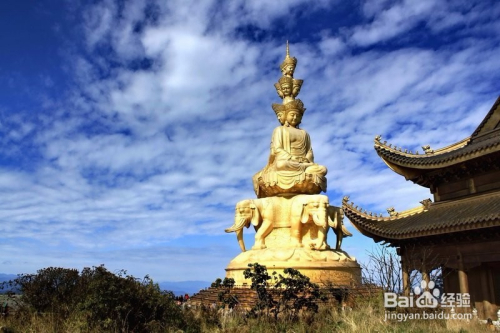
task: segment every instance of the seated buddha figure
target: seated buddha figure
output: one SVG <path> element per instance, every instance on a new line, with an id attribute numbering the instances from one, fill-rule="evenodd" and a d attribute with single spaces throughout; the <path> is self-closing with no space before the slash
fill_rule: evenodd
<path id="1" fill-rule="evenodd" d="M 258 198 L 282 195 L 307 194 L 318 194 L 322 191 L 326 191 L 326 180 L 325 176 L 327 172 L 326 167 L 314 163 L 314 158 L 309 134 L 304 130 L 297 127 L 301 122 L 305 109 L 301 101 L 298 99 L 283 105 L 278 104 L 274 104 L 273 107 L 277 115 L 281 113 L 284 124 L 275 128 L 272 135 L 271 150 L 269 160 L 267 165 L 253 177 L 254 189 Z"/>

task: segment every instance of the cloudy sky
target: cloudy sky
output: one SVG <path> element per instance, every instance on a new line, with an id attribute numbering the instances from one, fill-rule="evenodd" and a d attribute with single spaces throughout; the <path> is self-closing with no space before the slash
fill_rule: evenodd
<path id="1" fill-rule="evenodd" d="M 280 102 L 273 85 L 280 76 L 279 65 L 284 57 L 286 39 L 290 41 L 291 54 L 299 59 L 295 77 L 304 80 L 300 96 L 307 108 L 301 127 L 310 133 L 317 162 L 328 167 L 328 193 L 331 204 L 339 205 L 344 195 L 368 210 L 386 213 L 387 206 L 402 210 L 417 206 L 421 200 L 430 197 L 429 191 L 406 181 L 388 169 L 373 150 L 373 138 L 378 134 L 393 144 L 422 152 L 422 144 L 437 149 L 465 138 L 473 132 L 500 93 L 500 3 L 496 1 L 446 1 L 442 0 L 370 1 L 234 0 L 230 1 L 150 0 L 118 1 L 0 1 L 0 239 L 0 273 L 29 273 L 48 266 L 81 267 L 105 264 L 110 270 L 123 269 L 138 277 L 148 274 L 157 281 L 211 280 L 224 275 L 224 268 L 240 251 L 234 235 L 223 233 L 233 222 L 234 205 L 240 200 L 254 197 L 251 176 L 266 164 L 271 133 L 278 123 L 270 104 Z M 344 242 L 345 250 L 361 260 L 374 243 L 361 235 L 346 221 L 354 236 Z M 247 244 L 253 244 L 251 232 L 247 232 Z"/>

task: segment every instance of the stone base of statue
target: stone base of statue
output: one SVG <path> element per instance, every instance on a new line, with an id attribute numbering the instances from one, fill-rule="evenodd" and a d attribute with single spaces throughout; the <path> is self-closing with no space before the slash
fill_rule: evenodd
<path id="1" fill-rule="evenodd" d="M 256 236 L 256 243 L 251 250 L 245 251 L 245 245 L 241 246 L 243 251 L 230 262 L 226 269 L 226 277 L 234 279 L 237 285 L 250 287 L 251 281 L 245 279 L 243 273 L 250 263 L 258 263 L 267 267 L 269 273 L 276 272 L 282 274 L 285 268 L 294 268 L 310 278 L 312 282 L 324 285 L 348 286 L 361 285 L 361 269 L 355 258 L 351 257 L 345 252 L 340 250 L 340 242 L 337 243 L 338 250 L 332 250 L 326 241 L 326 235 L 330 226 L 339 237 L 351 236 L 342 224 L 341 210 L 337 207 L 329 206 L 327 197 L 323 195 L 298 195 L 291 197 L 276 197 L 241 201 L 237 206 L 236 211 L 235 223 L 241 225 L 241 221 L 254 221 L 259 227 Z M 270 233 L 262 232 L 262 222 L 264 218 L 272 219 Z M 227 229 L 231 231 L 243 232 L 241 230 Z M 272 215 L 262 217 L 262 213 Z M 245 207 L 254 207 L 253 211 Z M 298 228 L 294 228 L 293 224 L 298 224 Z M 299 215 L 292 213 L 297 211 Z"/>
<path id="2" fill-rule="evenodd" d="M 243 272 L 248 268 L 249 263 L 258 263 L 265 266 L 270 274 L 275 271 L 279 274 L 284 275 L 283 271 L 287 268 L 294 268 L 310 278 L 312 282 L 320 285 L 351 286 L 349 287 L 361 285 L 361 269 L 355 258 L 351 257 L 344 252 L 340 252 L 332 250 L 315 250 L 304 248 L 293 248 L 289 249 L 274 249 L 250 250 L 239 255 L 230 262 L 226 269 L 226 277 L 235 279 L 235 285 L 251 287 L 251 281 L 244 278 Z"/>
<path id="3" fill-rule="evenodd" d="M 305 169 L 305 171 L 293 176 L 286 176 L 273 169 L 274 165 L 269 166 L 258 172 L 253 177 L 254 190 L 258 198 L 262 198 L 278 196 L 287 196 L 301 194 L 318 194 L 322 192 L 326 192 L 327 187 L 327 183 L 325 175 L 327 171 L 326 167 L 316 164 L 315 164 Z"/>
<path id="4" fill-rule="evenodd" d="M 325 190 L 319 185 L 307 179 L 301 182 L 297 182 L 291 187 L 285 190 L 282 189 L 279 185 L 275 184 L 266 183 L 262 181 L 261 177 L 258 182 L 258 190 L 256 190 L 259 198 L 263 198 L 277 196 L 306 193 L 318 194 Z"/>

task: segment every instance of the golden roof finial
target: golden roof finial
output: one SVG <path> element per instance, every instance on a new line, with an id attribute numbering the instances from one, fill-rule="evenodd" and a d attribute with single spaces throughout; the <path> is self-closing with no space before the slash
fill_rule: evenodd
<path id="1" fill-rule="evenodd" d="M 286 44 L 286 58 L 290 58 L 289 49 L 289 44 L 287 39 Z"/>

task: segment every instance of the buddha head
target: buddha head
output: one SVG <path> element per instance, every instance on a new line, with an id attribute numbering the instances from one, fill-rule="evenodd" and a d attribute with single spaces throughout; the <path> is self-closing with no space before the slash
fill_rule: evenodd
<path id="1" fill-rule="evenodd" d="M 302 115 L 299 111 L 300 110 L 291 109 L 293 110 L 289 110 L 286 114 L 286 123 L 292 127 L 296 127 L 295 128 L 301 123 Z"/>
<path id="2" fill-rule="evenodd" d="M 285 110 L 285 126 L 289 126 L 293 127 L 298 128 L 298 125 L 301 123 L 302 117 L 306 109 L 305 109 L 303 104 L 301 100 L 297 99 L 283 106 Z"/>
<path id="3" fill-rule="evenodd" d="M 293 79 L 290 77 L 284 76 L 280 78 L 278 82 L 279 84 L 284 97 L 288 97 L 292 96 L 293 88 Z"/>
<path id="4" fill-rule="evenodd" d="M 285 121 L 285 116 L 286 114 L 284 106 L 280 104 L 272 104 L 272 107 L 276 114 L 277 118 L 281 125 L 284 125 Z"/>
<path id="5" fill-rule="evenodd" d="M 289 52 L 289 47 L 288 42 L 287 40 L 286 52 L 286 56 L 284 60 L 280 65 L 280 69 L 283 75 L 284 76 L 292 78 L 294 73 L 295 68 L 297 63 L 297 59 L 294 57 L 290 57 Z"/>

